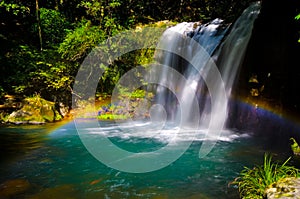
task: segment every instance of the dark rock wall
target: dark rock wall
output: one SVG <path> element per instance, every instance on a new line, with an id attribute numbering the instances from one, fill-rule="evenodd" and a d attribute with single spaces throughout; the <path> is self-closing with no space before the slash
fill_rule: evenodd
<path id="1" fill-rule="evenodd" d="M 300 21 L 296 21 L 294 18 L 300 10 L 300 0 L 294 0 L 280 1 L 276 0 L 263 0 L 262 5 L 261 12 L 257 20 L 256 20 L 253 32 L 242 68 L 241 75 L 241 82 L 244 84 L 239 87 L 241 89 L 240 94 L 247 95 L 249 90 L 248 79 L 254 74 L 258 75 L 258 80 L 261 86 L 264 85 L 264 90 L 261 94 L 265 97 L 280 100 L 291 109 L 297 108 L 294 106 L 297 105 L 299 110 L 300 98 L 297 91 L 300 91 L 300 58 L 300 43 L 298 43 L 300 26 Z"/>
<path id="2" fill-rule="evenodd" d="M 252 106 L 247 107 L 243 106 L 239 103 L 232 103 L 230 107 L 230 114 L 228 122 L 228 126 L 233 128 L 251 130 L 257 133 L 265 133 L 268 131 L 273 132 L 272 135 L 276 132 L 281 135 L 284 131 L 288 131 L 293 134 L 296 130 L 291 127 L 281 127 L 286 124 L 280 124 L 274 120 L 268 119 L 270 116 L 268 112 L 259 111 L 263 108 L 262 104 L 268 104 L 268 107 L 275 109 L 279 115 L 292 115 L 300 118 L 300 44 L 298 40 L 300 36 L 300 21 L 295 20 L 295 16 L 300 12 L 300 0 L 294 0 L 280 1 L 278 0 L 263 0 L 260 14 L 255 22 L 253 33 L 248 46 L 244 61 L 241 67 L 239 79 L 234 94 L 236 98 L 249 102 Z M 250 78 L 258 80 L 255 82 L 249 82 Z M 258 109 L 253 108 L 256 104 Z"/>

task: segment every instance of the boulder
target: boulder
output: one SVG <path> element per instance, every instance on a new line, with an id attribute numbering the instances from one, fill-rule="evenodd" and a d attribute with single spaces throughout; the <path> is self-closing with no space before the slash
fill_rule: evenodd
<path id="1" fill-rule="evenodd" d="M 22 108 L 16 111 L 12 112 L 9 116 L 7 120 L 7 122 L 19 124 L 22 123 L 27 123 L 38 124 L 47 122 L 51 122 L 55 121 L 56 116 L 55 107 L 55 103 L 53 102 L 48 101 L 38 96 L 34 96 L 36 97 L 29 97 L 24 99 Z"/>
<path id="2" fill-rule="evenodd" d="M 267 188 L 265 192 L 265 194 L 267 197 L 267 199 L 285 199 L 296 198 L 300 198 L 300 179 L 298 178 L 290 177 L 292 178 L 284 178 L 275 183 L 274 183 Z"/>

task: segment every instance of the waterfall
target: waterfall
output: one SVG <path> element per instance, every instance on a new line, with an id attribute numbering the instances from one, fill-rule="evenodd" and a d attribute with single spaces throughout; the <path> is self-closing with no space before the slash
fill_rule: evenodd
<path id="1" fill-rule="evenodd" d="M 156 94 L 155 103 L 165 107 L 167 115 L 168 121 L 172 122 L 179 125 L 188 126 L 207 129 L 206 138 L 217 137 L 221 134 L 220 129 L 223 129 L 227 114 L 228 97 L 230 96 L 233 87 L 251 35 L 254 22 L 258 15 L 260 10 L 260 2 L 255 2 L 249 6 L 233 24 L 225 24 L 223 20 L 219 19 L 215 19 L 209 23 L 202 25 L 195 22 L 183 22 L 167 29 L 162 36 L 156 50 L 155 57 L 157 65 L 161 65 L 156 72 L 152 72 L 151 78 L 157 78 L 159 83 L 155 90 Z M 207 142 L 202 144 L 202 152 L 200 149 L 200 156 L 207 154 L 212 148 L 214 143 Z"/>

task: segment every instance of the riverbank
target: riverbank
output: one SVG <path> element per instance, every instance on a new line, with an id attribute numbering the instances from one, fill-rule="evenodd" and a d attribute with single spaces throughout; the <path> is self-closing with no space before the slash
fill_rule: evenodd
<path id="1" fill-rule="evenodd" d="M 78 102 L 75 108 L 68 107 L 57 103 L 45 100 L 38 95 L 21 99 L 14 96 L 6 95 L 3 104 L 0 105 L 0 125 L 4 126 L 7 125 L 21 125 L 26 124 L 39 125 L 77 118 L 96 118 L 100 120 L 117 120 L 138 119 L 142 119 L 150 117 L 148 111 L 151 105 L 151 98 L 145 98 L 141 95 L 132 97 L 133 96 L 122 96 L 122 100 L 112 102 L 110 95 L 105 95 L 98 97 L 93 101 L 82 101 Z"/>
<path id="2" fill-rule="evenodd" d="M 129 98 L 125 97 L 121 100 L 117 101 L 113 101 L 109 95 L 108 97 L 99 100 L 99 99 L 94 102 L 86 102 L 80 103 L 80 107 L 70 110 L 70 117 L 75 118 L 96 118 L 100 120 L 126 120 L 131 119 L 136 120 L 148 118 L 150 117 L 149 110 L 151 106 L 152 102 L 151 98 L 139 97 Z"/>

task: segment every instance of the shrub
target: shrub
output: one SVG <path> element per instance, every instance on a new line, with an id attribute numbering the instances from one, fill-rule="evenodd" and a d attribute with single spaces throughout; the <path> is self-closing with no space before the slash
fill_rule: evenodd
<path id="1" fill-rule="evenodd" d="M 284 178 L 291 177 L 298 177 L 298 169 L 292 166 L 287 165 L 289 158 L 281 165 L 277 163 L 272 163 L 272 159 L 271 155 L 265 154 L 264 157 L 264 163 L 260 166 L 256 166 L 252 169 L 245 167 L 241 172 L 239 177 L 234 180 L 233 184 L 237 185 L 239 189 L 240 197 L 246 199 L 250 198 L 248 199 L 264 198 L 266 188 L 275 182 Z"/>

